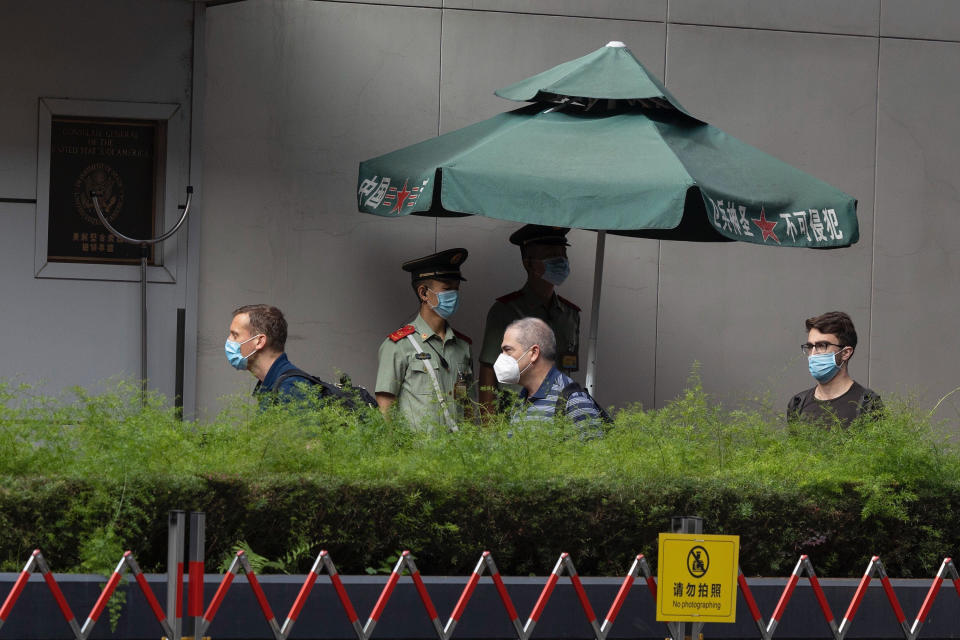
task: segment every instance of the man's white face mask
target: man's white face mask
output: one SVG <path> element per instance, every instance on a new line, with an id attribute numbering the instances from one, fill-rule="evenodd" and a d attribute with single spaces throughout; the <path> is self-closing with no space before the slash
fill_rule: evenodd
<path id="1" fill-rule="evenodd" d="M 494 371 L 498 381 L 503 384 L 518 384 L 521 376 L 532 364 L 532 359 L 522 371 L 519 367 L 519 362 L 534 346 L 530 346 L 517 360 L 505 353 L 501 353 L 498 357 L 493 366 Z"/>

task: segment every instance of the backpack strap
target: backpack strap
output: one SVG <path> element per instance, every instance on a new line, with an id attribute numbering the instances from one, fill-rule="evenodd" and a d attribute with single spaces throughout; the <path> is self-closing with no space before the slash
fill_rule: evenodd
<path id="1" fill-rule="evenodd" d="M 815 386 L 809 389 L 795 395 L 788 404 L 787 411 L 787 418 L 790 419 L 794 418 L 800 415 L 804 409 L 812 400 L 814 396 Z"/>
<path id="2" fill-rule="evenodd" d="M 872 413 L 881 409 L 882 409 L 882 402 L 879 395 L 871 389 L 865 388 L 863 393 L 860 398 L 857 409 L 858 411 L 857 415 L 859 416 L 868 413 Z"/>
<path id="3" fill-rule="evenodd" d="M 576 381 L 572 381 L 562 389 L 558 397 L 555 409 L 555 415 L 566 415 L 567 411 L 567 404 L 571 396 L 576 393 L 583 393 L 593 402 L 599 413 L 602 422 L 608 423 L 612 423 L 613 419 L 605 409 Z"/>
<path id="4" fill-rule="evenodd" d="M 280 374 L 271 389 L 262 388 L 262 384 L 258 382 L 253 395 L 275 391 L 286 380 L 293 378 L 299 378 L 314 386 L 319 388 L 319 395 L 325 398 L 330 398 L 340 401 L 349 409 L 358 409 L 364 407 L 377 407 L 376 401 L 366 388 L 352 385 L 350 378 L 346 374 L 342 375 L 340 384 L 327 382 L 298 368 L 292 368 Z"/>
<path id="5" fill-rule="evenodd" d="M 264 389 L 264 391 L 273 391 L 280 387 L 283 382 L 291 378 L 301 378 L 310 383 L 316 385 L 323 387 L 326 392 L 329 384 L 316 377 L 298 368 L 292 368 L 281 373 L 277 378 L 273 385 L 270 389 Z"/>

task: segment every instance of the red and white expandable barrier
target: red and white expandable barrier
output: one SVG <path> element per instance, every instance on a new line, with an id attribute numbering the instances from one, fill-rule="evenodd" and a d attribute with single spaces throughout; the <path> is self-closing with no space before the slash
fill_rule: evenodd
<path id="1" fill-rule="evenodd" d="M 86 640 L 89 636 L 120 581 L 125 570 L 129 568 L 167 638 L 173 638 L 172 630 L 160 605 L 130 551 L 125 552 L 82 626 L 79 625 L 53 575 L 39 550 L 35 550 L 26 564 L 0 610 L 0 627 L 7 620 L 13 607 L 26 585 L 35 567 L 40 569 L 41 573 L 60 609 L 76 640 Z"/>
<path id="2" fill-rule="evenodd" d="M 238 552 L 207 608 L 203 610 L 203 569 L 202 550 L 203 526 L 191 523 L 197 535 L 192 536 L 191 547 L 188 614 L 195 618 L 194 636 L 199 639 L 207 631 L 223 602 L 237 574 L 243 570 L 274 640 L 287 640 L 319 577 L 325 570 L 358 640 L 369 640 L 404 572 L 408 572 L 439 640 L 450 640 L 483 574 L 488 572 L 519 640 L 530 640 L 556 586 L 565 575 L 569 579 L 593 632 L 593 640 L 606 640 L 621 608 L 639 577 L 643 576 L 650 594 L 655 601 L 657 584 L 643 555 L 636 557 L 601 624 L 595 614 L 571 559 L 565 552 L 559 557 L 525 623 L 521 620 L 490 552 L 485 551 L 476 564 L 447 622 L 443 625 L 412 556 L 406 550 L 399 558 L 365 623 L 361 623 L 328 551 L 321 551 L 305 580 L 282 626 L 278 622 L 244 552 Z M 944 559 L 912 625 L 908 623 L 883 565 L 876 555 L 871 559 L 841 622 L 837 624 L 809 558 L 805 555 L 798 560 L 769 621 L 764 621 L 742 571 L 738 577 L 738 583 L 762 640 L 771 640 L 801 577 L 806 575 L 834 640 L 844 640 L 872 579 L 878 577 L 906 640 L 916 640 L 945 579 L 950 579 L 960 597 L 960 576 L 951 558 Z M 175 574 L 180 588 L 168 602 L 168 612 L 166 616 L 131 553 L 126 551 L 81 628 L 40 551 L 35 550 L 0 608 L 0 629 L 9 617 L 33 572 L 39 569 L 76 640 L 86 640 L 118 585 L 125 570 L 130 570 L 167 638 L 176 638 L 182 612 L 177 598 L 182 592 L 183 564 L 178 562 Z M 668 628 L 671 636 L 679 640 L 681 627 L 672 623 Z M 173 626 L 168 616 L 171 610 L 175 613 Z"/>
<path id="3" fill-rule="evenodd" d="M 16 602 L 20 596 L 35 568 L 39 569 L 73 634 L 76 638 L 81 638 L 81 630 L 61 590 L 39 549 L 34 550 L 0 609 L 0 628 L 6 622 Z"/>
<path id="4" fill-rule="evenodd" d="M 652 598 L 656 603 L 657 591 L 657 584 L 652 575 L 645 557 L 641 555 L 637 555 L 614 600 L 600 628 L 602 636 L 598 636 L 597 640 L 605 640 L 629 592 L 637 578 L 642 574 Z"/>
<path id="5" fill-rule="evenodd" d="M 319 576 L 325 569 L 358 640 L 371 640 L 374 631 L 403 573 L 408 572 L 439 640 L 450 640 L 483 574 L 488 572 L 519 640 L 529 640 L 558 581 L 565 574 L 569 577 L 582 607 L 594 631 L 595 640 L 605 640 L 619 611 L 631 588 L 642 572 L 648 586 L 655 598 L 656 584 L 643 555 L 637 556 L 602 624 L 598 622 L 569 554 L 563 553 L 557 561 L 526 622 L 522 623 L 490 552 L 485 551 L 475 566 L 447 622 L 443 624 L 410 552 L 405 550 L 398 559 L 365 623 L 361 624 L 358 615 L 326 550 L 320 552 L 305 580 L 282 626 L 278 623 L 243 552 L 239 550 L 195 632 L 199 635 L 207 630 L 238 572 L 243 570 L 259 604 L 263 616 L 276 640 L 287 640 Z"/>
<path id="6" fill-rule="evenodd" d="M 960 574 L 950 557 L 944 559 L 938 572 L 922 604 L 914 623 L 910 629 L 911 636 L 909 640 L 915 640 L 919 636 L 919 632 L 927 617 L 941 587 L 948 574 L 952 580 L 953 585 L 959 597 L 960 595 Z"/>
<path id="7" fill-rule="evenodd" d="M 951 558 L 945 558 L 912 625 L 908 623 L 888 576 L 878 556 L 872 557 L 842 620 L 838 625 L 827 601 L 809 558 L 805 554 L 799 559 L 768 623 L 764 621 L 742 572 L 738 576 L 739 586 L 763 640 L 771 640 L 777 626 L 801 576 L 806 573 L 825 620 L 835 640 L 844 640 L 851 627 L 855 615 L 874 575 L 879 576 L 884 592 L 903 633 L 905 640 L 917 640 L 921 628 L 945 579 L 951 577 L 958 595 L 960 597 L 960 576 Z"/>
<path id="8" fill-rule="evenodd" d="M 801 576 L 806 573 L 826 621 L 835 639 L 839 637 L 837 625 L 831 610 L 827 602 L 811 562 L 807 555 L 802 555 L 798 561 L 778 602 L 769 622 L 765 623 L 742 571 L 738 575 L 738 584 L 763 640 L 771 639 Z"/>
<path id="9" fill-rule="evenodd" d="M 879 576 L 885 593 L 906 640 L 916 640 L 944 579 L 948 574 L 952 577 L 955 588 L 960 596 L 960 576 L 951 558 L 945 558 L 912 625 L 908 623 L 883 565 L 878 556 L 873 556 L 863 576 L 852 601 L 840 625 L 837 640 L 843 640 L 852 623 L 853 619 L 874 574 Z"/>

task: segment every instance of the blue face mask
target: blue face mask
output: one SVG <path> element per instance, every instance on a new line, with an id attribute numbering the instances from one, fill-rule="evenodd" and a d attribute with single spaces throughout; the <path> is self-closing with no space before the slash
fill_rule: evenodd
<path id="1" fill-rule="evenodd" d="M 836 353 L 828 353 L 824 354 L 815 354 L 808 356 L 808 366 L 810 374 L 820 383 L 825 383 L 830 381 L 836 376 L 840 369 L 836 362 Z"/>
<path id="2" fill-rule="evenodd" d="M 261 334 L 257 334 L 249 339 L 242 342 L 233 341 L 228 339 L 225 344 L 225 353 L 228 361 L 235 369 L 243 371 L 247 369 L 248 365 L 248 359 L 255 351 L 248 356 L 242 356 L 241 351 L 241 345 L 254 339 Z"/>
<path id="3" fill-rule="evenodd" d="M 564 257 L 547 258 L 542 261 L 545 268 L 542 278 L 546 281 L 555 286 L 560 286 L 566 280 L 570 273 L 570 267 L 568 259 Z"/>
<path id="4" fill-rule="evenodd" d="M 438 301 L 437 305 L 430 305 L 433 310 L 441 317 L 448 320 L 458 309 L 460 302 L 459 290 L 434 291 L 429 290 L 437 296 Z"/>

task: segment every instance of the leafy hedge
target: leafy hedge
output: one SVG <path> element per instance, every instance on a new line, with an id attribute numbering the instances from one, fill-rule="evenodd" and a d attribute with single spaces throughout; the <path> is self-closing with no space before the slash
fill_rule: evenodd
<path id="1" fill-rule="evenodd" d="M 33 547 L 41 547 L 55 571 L 108 571 L 129 547 L 146 572 L 165 570 L 167 510 L 178 508 L 206 511 L 208 570 L 214 571 L 241 541 L 279 570 L 304 573 L 318 550 L 326 547 L 343 573 L 383 570 L 387 557 L 411 548 L 425 574 L 465 574 L 485 549 L 490 549 L 505 575 L 545 574 L 561 551 L 570 551 L 581 574 L 622 575 L 637 552 L 656 559 L 656 539 L 673 515 L 702 515 L 707 532 L 741 535 L 741 566 L 750 575 L 786 575 L 801 553 L 809 554 L 821 576 L 860 575 L 871 553 L 880 554 L 893 577 L 931 576 L 944 556 L 960 552 L 958 451 L 913 407 L 888 401 L 886 416 L 845 429 L 808 426 L 786 429 L 778 412 L 764 407 L 728 410 L 712 401 L 693 377 L 689 391 L 668 406 L 654 412 L 635 407 L 620 411 L 603 439 L 582 441 L 568 423 L 520 430 L 499 422 L 483 428 L 465 426 L 460 433 L 423 436 L 371 414 L 358 417 L 333 406 L 280 407 L 259 414 L 240 401 L 210 422 L 183 422 L 157 397 L 141 409 L 133 386 L 124 384 L 95 396 L 77 389 L 71 398 L 43 399 L 24 386 L 0 385 L 0 570 L 19 571 Z"/>

